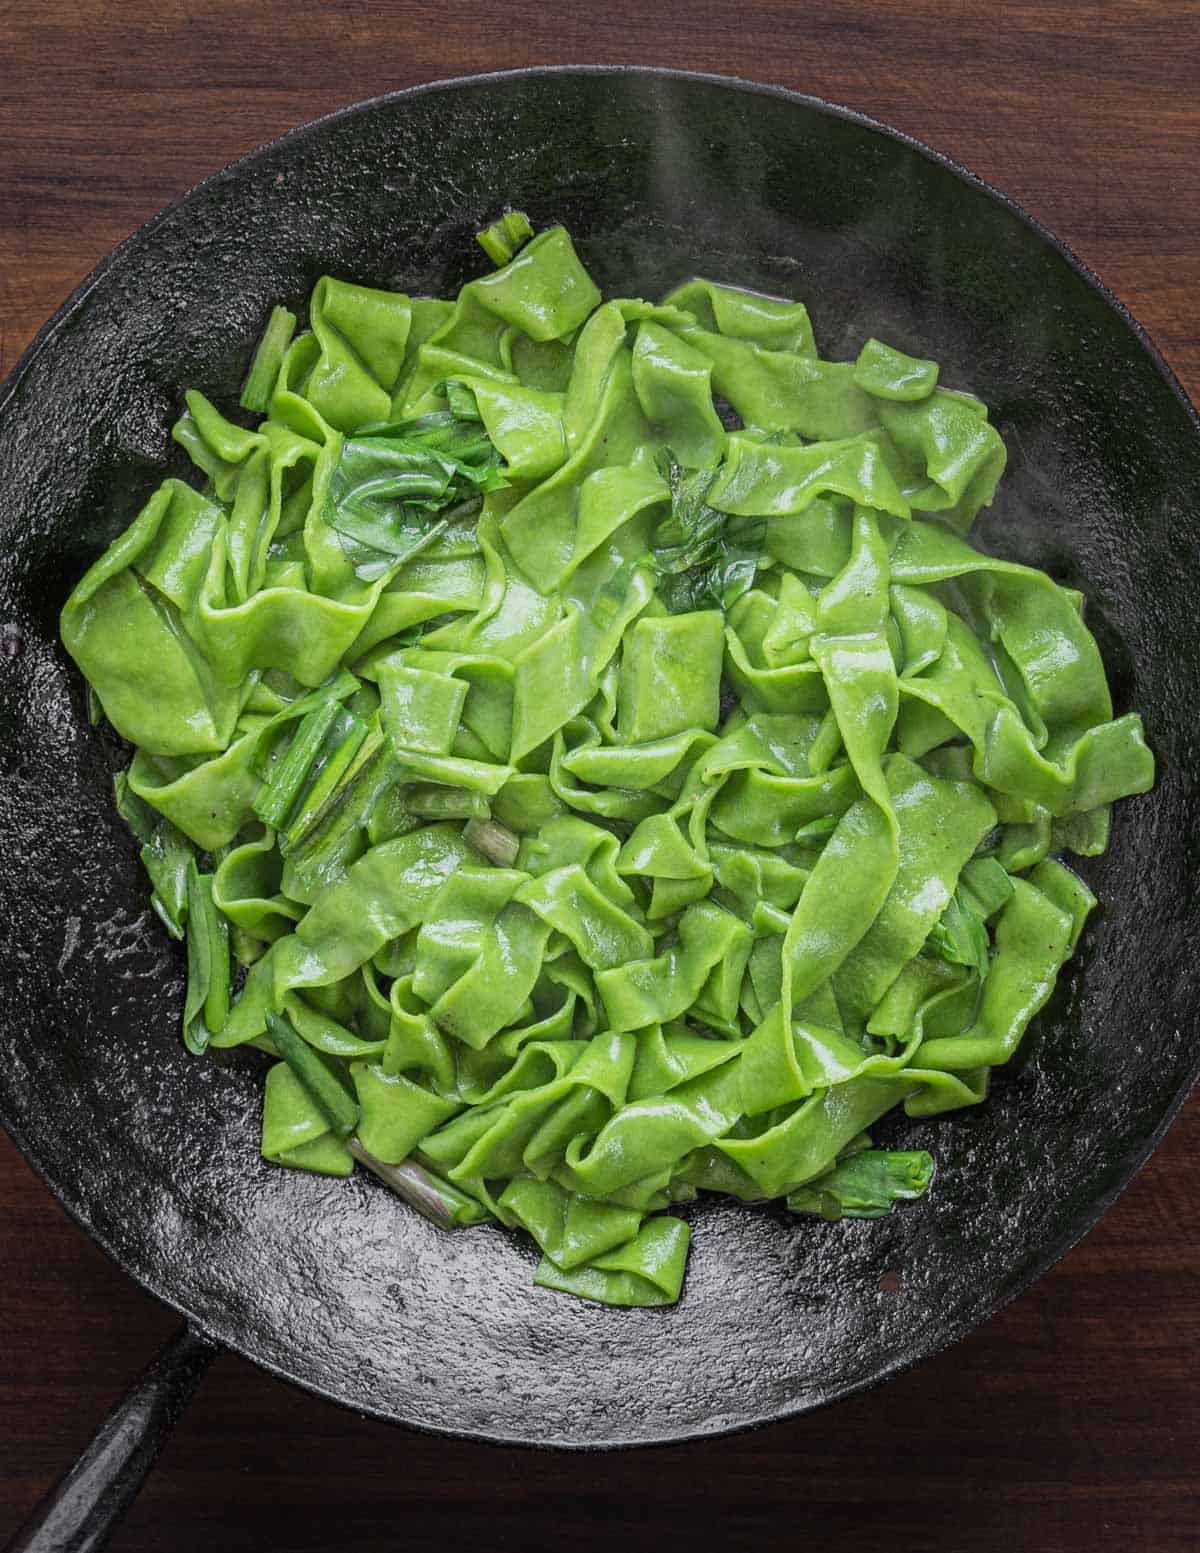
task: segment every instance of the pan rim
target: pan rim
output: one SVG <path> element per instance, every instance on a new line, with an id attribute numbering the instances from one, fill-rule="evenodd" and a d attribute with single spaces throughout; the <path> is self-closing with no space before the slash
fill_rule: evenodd
<path id="1" fill-rule="evenodd" d="M 754 96 L 766 96 L 848 123 L 902 145 L 996 202 L 1060 257 L 1112 311 L 1133 336 L 1182 407 L 1195 433 L 1200 437 L 1200 413 L 1148 333 L 1124 303 L 1070 247 L 1012 197 L 924 141 L 856 109 L 782 86 L 721 73 L 690 71 L 666 66 L 616 63 L 541 65 L 435 79 L 348 104 L 306 121 L 249 150 L 172 199 L 115 246 L 73 290 L 27 345 L 0 387 L 0 429 L 26 375 L 106 277 L 182 208 L 270 153 L 302 144 L 335 124 L 434 93 L 470 90 L 541 78 L 637 77 L 699 84 Z M 1191 1070 L 1166 1105 L 1156 1127 L 1117 1171 L 1112 1182 L 1063 1232 L 1021 1266 L 1005 1287 L 970 1305 L 931 1340 L 888 1361 L 868 1377 L 822 1387 L 819 1397 L 733 1420 L 716 1414 L 701 1425 L 652 1437 L 548 1438 L 430 1423 L 386 1408 L 348 1401 L 317 1383 L 300 1377 L 241 1342 L 212 1331 L 205 1319 L 156 1287 L 152 1279 L 130 1268 L 107 1236 L 49 1175 L 18 1119 L 3 1115 L 0 1119 L 24 1159 L 66 1212 L 129 1278 L 211 1342 L 240 1356 L 279 1380 L 368 1417 L 435 1435 L 506 1447 L 519 1446 L 542 1450 L 595 1451 L 671 1445 L 718 1437 L 786 1421 L 874 1387 L 950 1347 L 1015 1300 L 1082 1240 L 1146 1164 L 1185 1104 L 1200 1075 L 1200 1049 Z"/>

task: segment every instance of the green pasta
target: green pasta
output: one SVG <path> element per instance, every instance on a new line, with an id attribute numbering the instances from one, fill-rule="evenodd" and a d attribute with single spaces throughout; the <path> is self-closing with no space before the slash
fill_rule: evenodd
<path id="1" fill-rule="evenodd" d="M 670 1306 L 680 1295 L 690 1229 L 671 1209 L 707 1190 L 827 1219 L 881 1217 L 931 1185 L 930 1155 L 873 1148 L 868 1129 L 895 1107 L 921 1118 L 980 1103 L 1051 992 L 1096 900 L 1058 856 L 1104 851 L 1113 801 L 1151 788 L 1155 769 L 1136 714 L 1117 717 L 1080 596 L 1036 570 L 974 550 L 965 537 L 1002 476 L 1006 448 L 978 398 L 940 385 L 937 364 L 869 339 L 853 362 L 821 359 L 805 306 L 695 279 L 659 302 L 602 299 L 565 232 L 509 211 L 479 237 L 495 268 L 444 301 L 319 280 L 300 333 L 286 308 L 272 313 L 240 404 L 265 419 L 248 429 L 194 390 L 173 434 L 201 472 L 199 487 L 168 479 L 71 593 L 61 635 L 110 724 L 135 750 L 115 799 L 141 846 L 156 913 L 188 950 L 184 1040 L 194 1054 L 251 1045 L 267 1054 L 261 1154 L 277 1164 L 340 1177 L 360 1163 L 445 1229 L 497 1220 L 534 1238 L 539 1286 L 621 1306 Z"/>

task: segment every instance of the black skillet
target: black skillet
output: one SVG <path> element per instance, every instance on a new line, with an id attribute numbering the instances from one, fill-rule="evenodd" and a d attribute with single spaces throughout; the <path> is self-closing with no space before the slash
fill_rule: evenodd
<path id="1" fill-rule="evenodd" d="M 97 1548 L 217 1344 L 353 1409 L 427 1429 L 497 1441 L 592 1447 L 684 1440 L 796 1414 L 870 1385 L 957 1339 L 1047 1268 L 1090 1227 L 1157 1143 L 1200 1067 L 1197 1039 L 1197 723 L 1200 425 L 1169 371 L 1128 315 L 1065 249 L 1011 204 L 941 157 L 857 115 L 782 91 L 660 70 L 569 68 L 518 72 L 418 88 L 335 114 L 255 152 L 170 207 L 110 257 L 45 328 L 0 395 L 0 715 L 4 1005 L 0 1020 L 0 1119 L 66 1208 L 134 1278 L 185 1316 L 187 1325 L 17 1545 L 27 1550 Z M 72 583 L 182 456 L 167 437 L 186 384 L 231 404 L 270 303 L 301 304 L 319 274 L 444 295 L 484 266 L 471 234 L 506 203 L 569 226 L 606 292 L 657 296 L 692 272 L 809 301 L 824 355 L 846 354 L 872 333 L 943 362 L 943 382 L 971 387 L 990 403 L 1013 455 L 1003 497 L 976 530 L 983 542 L 1085 590 L 1121 710 L 1141 709 L 1161 766 L 1156 793 L 1120 806 L 1109 855 L 1084 869 L 1105 906 L 1020 1059 L 984 1107 L 925 1124 L 895 1123 L 889 1136 L 935 1152 L 941 1171 L 930 1198 L 880 1223 L 802 1223 L 775 1209 L 700 1204 L 685 1297 L 672 1311 L 615 1311 L 533 1289 L 533 1249 L 498 1228 L 443 1235 L 365 1175 L 337 1183 L 269 1167 L 257 1157 L 260 1074 L 255 1053 L 222 1065 L 188 1058 L 180 1043 L 181 959 L 150 916 L 133 844 L 112 811 L 109 776 L 121 753 L 88 727 L 80 680 L 57 643 L 56 614 Z"/>

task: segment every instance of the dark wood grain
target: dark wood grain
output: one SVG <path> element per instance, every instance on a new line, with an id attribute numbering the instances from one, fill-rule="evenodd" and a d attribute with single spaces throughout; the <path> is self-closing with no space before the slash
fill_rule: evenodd
<path id="1" fill-rule="evenodd" d="M 7 372 L 44 318 L 115 243 L 195 181 L 255 144 L 337 105 L 425 79 L 533 63 L 633 61 L 739 73 L 823 95 L 874 114 L 946 151 L 1022 202 L 1087 260 L 1145 324 L 1195 398 L 1200 394 L 1200 6 L 1190 0 L 938 4 L 938 0 L 795 5 L 778 0 L 585 4 L 232 0 L 193 7 L 147 0 L 0 2 L 0 371 Z M 799 1421 L 709 1445 L 570 1458 L 440 1441 L 366 1421 L 289 1389 L 234 1358 L 219 1359 L 114 1545 L 116 1552 L 390 1549 L 409 1542 L 533 1549 L 555 1541 L 575 1548 L 797 1545 L 883 1550 L 1194 1550 L 1200 1543 L 1200 1411 L 1195 1384 L 1200 1335 L 1200 1106 L 1194 1099 L 1150 1165 L 1082 1246 L 1023 1298 L 964 1343 L 873 1394 Z M 71 1460 L 114 1399 L 173 1328 L 175 1319 L 126 1280 L 64 1215 L 9 1143 L 0 1140 L 0 1540 Z"/>

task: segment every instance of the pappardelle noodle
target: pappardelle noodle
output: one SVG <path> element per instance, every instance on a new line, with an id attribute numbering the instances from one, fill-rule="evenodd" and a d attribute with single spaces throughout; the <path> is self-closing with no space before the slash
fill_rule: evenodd
<path id="1" fill-rule="evenodd" d="M 658 302 L 602 298 L 561 226 L 538 232 L 514 211 L 479 236 L 495 268 L 441 301 L 320 279 L 302 333 L 285 307 L 272 313 L 241 395 L 251 428 L 193 389 L 174 434 L 202 475 L 199 487 L 169 478 L 77 586 L 62 612 L 62 635 L 105 717 L 136 749 L 115 798 L 141 845 L 155 912 L 188 952 L 183 1038 L 194 1054 L 250 1044 L 267 1053 L 261 1148 L 267 1161 L 341 1177 L 359 1162 L 446 1229 L 494 1221 L 527 1231 L 542 1249 L 538 1284 L 620 1306 L 671 1305 L 679 1296 L 690 1230 L 669 1208 L 711 1191 L 826 1218 L 882 1216 L 930 1186 L 930 1155 L 873 1148 L 868 1129 L 896 1106 L 917 1119 L 981 1103 L 1071 954 L 1095 898 L 1055 854 L 1103 852 L 1113 800 L 1151 788 L 1154 764 L 1136 714 L 1117 718 L 1080 595 L 1035 570 L 976 551 L 964 537 L 1003 473 L 1006 448 L 978 398 L 938 384 L 938 366 L 871 338 L 854 361 L 822 360 L 805 306 L 694 279 Z"/>

